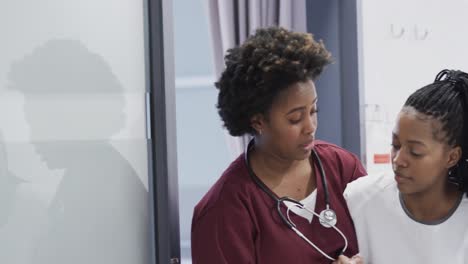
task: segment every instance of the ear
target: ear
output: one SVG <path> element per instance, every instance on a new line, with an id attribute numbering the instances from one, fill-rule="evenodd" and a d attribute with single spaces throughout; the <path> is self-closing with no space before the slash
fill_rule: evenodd
<path id="1" fill-rule="evenodd" d="M 451 148 L 448 153 L 447 169 L 448 168 L 450 168 L 456 165 L 460 159 L 462 155 L 462 150 L 460 146 L 456 146 L 456 147 Z"/>
<path id="2" fill-rule="evenodd" d="M 261 134 L 265 127 L 265 119 L 263 115 L 261 114 L 255 114 L 255 115 L 251 117 L 250 122 L 251 127 L 255 130 L 256 130 L 257 134 Z"/>

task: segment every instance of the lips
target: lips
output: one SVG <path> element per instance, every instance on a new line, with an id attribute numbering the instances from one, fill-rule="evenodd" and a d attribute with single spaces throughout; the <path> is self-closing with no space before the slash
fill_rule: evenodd
<path id="1" fill-rule="evenodd" d="M 311 150 L 313 148 L 314 144 L 314 140 L 309 140 L 311 141 L 307 141 L 306 143 L 299 145 L 306 150 Z"/>
<path id="2" fill-rule="evenodd" d="M 400 183 L 411 180 L 413 178 L 404 175 L 400 173 L 395 171 L 394 173 L 395 175 L 395 180 L 399 183 Z"/>

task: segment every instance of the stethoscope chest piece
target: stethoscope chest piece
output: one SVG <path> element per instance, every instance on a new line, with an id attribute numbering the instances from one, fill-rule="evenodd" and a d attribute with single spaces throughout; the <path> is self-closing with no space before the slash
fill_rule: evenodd
<path id="1" fill-rule="evenodd" d="M 331 228 L 331 227 L 336 225 L 337 221 L 337 217 L 335 212 L 334 211 L 334 210 L 328 208 L 321 211 L 319 219 L 321 225 L 327 228 Z"/>
<path id="2" fill-rule="evenodd" d="M 302 203 L 290 198 L 286 196 L 279 198 L 263 184 L 253 171 L 249 163 L 248 154 L 253 145 L 253 140 L 251 140 L 245 153 L 245 159 L 249 172 L 249 173 L 254 181 L 259 187 L 262 190 L 276 202 L 276 208 L 279 215 L 285 224 L 295 232 L 299 236 L 324 256 L 330 260 L 335 262 L 335 258 L 330 256 L 311 241 L 301 232 L 296 227 L 289 217 L 289 205 L 285 216 L 280 208 L 286 200 L 299 208 L 305 210 L 319 218 L 319 221 L 322 226 L 328 228 L 333 228 L 343 239 L 345 244 L 342 251 L 346 251 L 348 244 L 347 238 L 346 237 L 341 230 L 336 227 L 337 219 L 336 212 L 330 208 L 330 203 L 326 175 L 319 156 L 313 148 L 312 153 L 313 157 L 320 171 L 320 177 L 322 181 L 325 201 L 325 209 L 320 212 L 320 215 L 313 210 L 307 209 Z"/>

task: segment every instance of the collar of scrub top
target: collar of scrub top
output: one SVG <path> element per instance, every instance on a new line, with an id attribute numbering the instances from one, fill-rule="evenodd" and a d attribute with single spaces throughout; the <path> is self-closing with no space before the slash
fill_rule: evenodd
<path id="1" fill-rule="evenodd" d="M 250 164 L 249 153 L 254 146 L 254 139 L 251 139 L 244 154 L 244 158 L 250 175 L 256 184 L 256 185 L 276 202 L 277 211 L 283 222 L 296 233 L 296 234 L 307 242 L 324 256 L 332 261 L 337 260 L 327 254 L 307 238 L 303 233 L 298 230 L 296 226 L 291 220 L 289 216 L 289 212 L 290 208 L 288 206 L 286 217 L 281 210 L 281 204 L 286 201 L 291 203 L 295 206 L 308 212 L 318 217 L 321 225 L 327 228 L 332 228 L 341 235 L 345 243 L 340 255 L 347 249 L 348 243 L 346 236 L 342 232 L 341 230 L 336 227 L 337 218 L 336 217 L 336 213 L 330 208 L 328 188 L 325 172 L 322 164 L 320 158 L 314 148 L 312 150 L 312 155 L 313 159 L 318 165 L 322 182 L 322 186 L 324 191 L 326 208 L 319 214 L 314 211 L 307 208 L 300 202 L 286 196 L 280 198 L 267 187 L 255 174 Z"/>

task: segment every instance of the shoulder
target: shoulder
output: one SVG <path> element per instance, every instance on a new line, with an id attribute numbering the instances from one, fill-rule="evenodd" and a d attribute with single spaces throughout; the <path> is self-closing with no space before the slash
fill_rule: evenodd
<path id="1" fill-rule="evenodd" d="M 341 191 L 343 191 L 347 183 L 367 174 L 366 170 L 356 155 L 345 149 L 338 146 L 321 140 L 317 140 L 315 144 L 315 149 L 321 159 L 323 166 L 331 173 L 330 177 L 331 176 L 335 175 L 336 179 L 340 182 Z"/>
<path id="2" fill-rule="evenodd" d="M 315 149 L 320 156 L 327 160 L 334 162 L 338 161 L 341 165 L 359 163 L 357 164 L 362 165 L 358 158 L 355 154 L 345 149 L 334 144 L 330 143 L 320 140 L 316 140 Z"/>
<path id="3" fill-rule="evenodd" d="M 362 177 L 348 184 L 346 188 L 346 193 L 349 195 L 355 195 L 361 193 L 364 191 L 368 191 L 375 188 L 375 192 L 379 192 L 389 187 L 394 183 L 394 179 L 392 177 L 391 172 L 381 172 L 383 173 L 372 174 Z"/>
<path id="4" fill-rule="evenodd" d="M 351 211 L 352 210 L 356 210 L 359 208 L 381 196 L 383 196 L 386 190 L 391 190 L 397 186 L 394 180 L 393 175 L 390 171 L 381 173 L 368 175 L 355 180 L 347 184 L 344 194 L 346 200 Z"/>
<path id="5" fill-rule="evenodd" d="M 465 193 L 463 193 L 463 196 L 461 200 L 458 208 L 462 208 L 460 210 L 464 212 L 464 214 L 468 213 L 468 195 Z"/>
<path id="6" fill-rule="evenodd" d="M 315 140 L 314 145 L 314 146 L 318 152 L 326 154 L 332 154 L 350 156 L 355 156 L 354 154 L 347 150 L 332 143 L 327 142 L 322 140 Z"/>
<path id="7" fill-rule="evenodd" d="M 249 202 L 249 198 L 253 187 L 253 183 L 250 179 L 246 163 L 242 154 L 234 161 L 230 165 L 214 185 L 210 189 L 195 207 L 193 219 L 194 223 L 201 218 L 205 217 L 207 214 L 216 215 L 217 211 L 221 211 L 218 213 L 227 212 L 230 210 L 240 209 L 247 206 Z"/>

